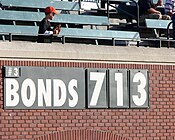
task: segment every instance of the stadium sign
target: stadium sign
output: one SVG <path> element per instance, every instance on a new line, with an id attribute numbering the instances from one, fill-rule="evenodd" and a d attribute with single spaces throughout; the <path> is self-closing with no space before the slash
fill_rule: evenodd
<path id="1" fill-rule="evenodd" d="M 4 66 L 4 108 L 7 109 L 74 109 L 97 108 L 149 108 L 149 88 L 148 71 L 144 70 L 110 69 L 92 69 L 74 68 L 52 67 L 18 67 Z"/>

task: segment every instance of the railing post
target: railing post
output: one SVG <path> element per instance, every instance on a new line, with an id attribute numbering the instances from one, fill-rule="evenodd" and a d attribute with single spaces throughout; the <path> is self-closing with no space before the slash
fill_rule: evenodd
<path id="1" fill-rule="evenodd" d="M 173 40 L 175 40 L 175 14 L 173 14 L 172 18 L 173 30 Z M 173 45 L 175 49 L 175 41 L 173 44 Z"/>
<path id="2" fill-rule="evenodd" d="M 62 44 L 65 44 L 65 36 L 62 36 Z"/>
<path id="3" fill-rule="evenodd" d="M 9 42 L 13 41 L 12 40 L 12 33 L 9 33 Z"/>
<path id="4" fill-rule="evenodd" d="M 78 11 L 78 15 L 82 14 L 80 13 L 81 5 L 81 0 L 78 0 L 78 2 L 80 9 Z"/>
<path id="5" fill-rule="evenodd" d="M 167 42 L 168 42 L 167 45 L 168 49 L 170 46 L 170 41 L 168 41 L 170 39 L 169 35 L 170 37 L 169 27 L 170 29 L 170 27 L 173 22 L 172 21 L 168 24 L 167 29 Z M 174 34 L 172 35 L 174 36 Z M 174 37 L 173 38 L 174 41 Z M 174 33 L 174 30 L 173 31 Z"/>
<path id="6" fill-rule="evenodd" d="M 112 38 L 112 45 L 115 46 L 115 40 L 116 39 Z"/>
<path id="7" fill-rule="evenodd" d="M 134 3 L 135 3 L 135 4 L 137 8 L 137 31 L 139 31 L 139 25 L 140 27 L 139 23 L 140 25 L 139 20 L 139 15 L 140 17 L 139 12 L 139 7 L 138 3 L 134 0 L 130 0 Z"/>
<path id="8" fill-rule="evenodd" d="M 108 21 L 110 17 L 109 8 L 110 4 L 109 6 L 109 0 L 107 0 L 107 13 Z M 107 30 L 109 30 L 109 24 L 107 27 Z"/>

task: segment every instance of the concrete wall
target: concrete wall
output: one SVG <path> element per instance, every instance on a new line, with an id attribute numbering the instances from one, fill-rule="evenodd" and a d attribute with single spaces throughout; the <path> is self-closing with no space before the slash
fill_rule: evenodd
<path id="1" fill-rule="evenodd" d="M 132 140 L 171 140 L 175 139 L 175 62 L 175 49 L 159 48 L 114 47 L 106 46 L 100 46 L 73 44 L 41 44 L 22 42 L 0 42 L 0 76 L 1 74 L 0 85 L 0 139 L 31 139 L 38 136 L 50 133 L 54 131 L 62 130 L 79 129 L 103 130 L 116 133 Z M 136 69 L 149 69 L 150 109 L 95 109 L 73 110 L 3 110 L 3 79 L 2 66 L 31 66 L 64 67 L 102 68 L 113 68 Z"/>

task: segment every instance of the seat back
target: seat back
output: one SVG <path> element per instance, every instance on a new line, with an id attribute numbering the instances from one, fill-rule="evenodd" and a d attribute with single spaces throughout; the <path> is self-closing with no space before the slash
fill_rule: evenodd
<path id="1" fill-rule="evenodd" d="M 60 10 L 75 11 L 79 11 L 81 9 L 80 4 L 79 2 L 75 2 L 61 1 L 45 0 L 2 0 L 0 1 L 3 6 L 8 7 L 18 7 L 27 8 L 42 9 L 46 8 L 48 6 L 53 6 L 57 9 Z"/>
<path id="2" fill-rule="evenodd" d="M 1 34 L 8 35 L 10 32 L 10 34 L 15 35 L 33 36 L 37 36 L 38 32 L 38 26 L 27 26 L 13 25 L 0 25 L 0 34 L 3 35 Z"/>
<path id="3" fill-rule="evenodd" d="M 60 32 L 59 36 L 74 37 L 95 39 L 99 38 L 102 39 L 108 39 L 121 40 L 136 41 L 140 41 L 140 36 L 138 32 L 124 31 L 108 30 L 101 30 L 83 29 L 67 28 L 62 28 L 61 32 Z"/>
<path id="4" fill-rule="evenodd" d="M 145 19 L 146 26 L 147 28 L 158 29 L 167 29 L 168 25 L 171 21 L 172 20 L 165 20 L 151 19 Z M 169 29 L 172 29 L 172 25 L 171 25 Z"/>
<path id="5" fill-rule="evenodd" d="M 94 25 L 105 26 L 109 25 L 109 21 L 107 17 L 101 16 L 82 15 L 73 14 L 61 14 L 57 16 L 50 22 L 57 23 L 75 24 L 86 25 Z M 0 19 L 1 21 L 5 20 L 10 21 L 16 21 L 33 22 L 39 22 L 44 18 L 45 14 L 41 12 L 36 12 L 20 11 L 4 10 L 0 10 Z"/>

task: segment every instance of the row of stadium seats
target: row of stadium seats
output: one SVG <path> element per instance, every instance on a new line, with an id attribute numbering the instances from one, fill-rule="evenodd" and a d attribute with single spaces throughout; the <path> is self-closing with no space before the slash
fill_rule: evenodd
<path id="1" fill-rule="evenodd" d="M 42 11 L 48 6 L 52 6 L 59 10 L 76 11 L 80 11 L 81 7 L 80 6 L 80 2 L 71 2 L 65 1 L 49 0 L 1 0 L 0 2 L 4 7 L 12 9 L 14 8 L 15 10 L 18 9 L 24 11 L 22 10 L 27 10 Z"/>

